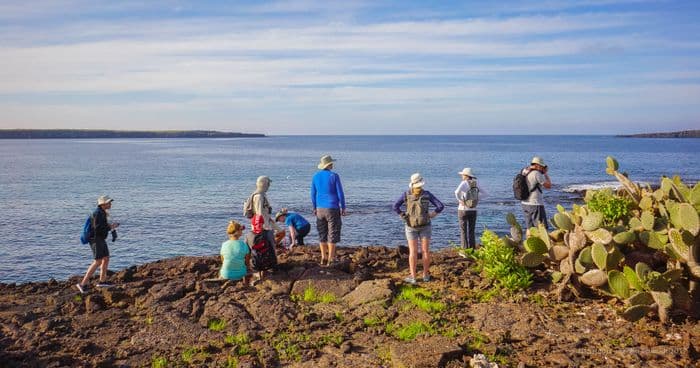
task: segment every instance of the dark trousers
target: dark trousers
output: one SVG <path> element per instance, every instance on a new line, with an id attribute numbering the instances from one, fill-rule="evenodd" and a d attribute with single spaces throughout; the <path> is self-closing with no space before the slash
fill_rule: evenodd
<path id="1" fill-rule="evenodd" d="M 537 227 L 541 222 L 547 230 L 549 230 L 549 226 L 547 220 L 547 218 L 544 205 L 527 205 L 523 204 L 522 206 L 524 213 L 525 217 L 526 229 L 533 227 Z"/>
<path id="2" fill-rule="evenodd" d="M 307 224 L 300 229 L 296 229 L 296 241 L 297 245 L 305 245 L 304 242 L 304 237 L 309 234 L 311 228 L 311 224 Z"/>
<path id="3" fill-rule="evenodd" d="M 461 232 L 461 246 L 464 248 L 475 248 L 475 227 L 477 215 L 477 210 L 458 210 L 459 223 Z"/>

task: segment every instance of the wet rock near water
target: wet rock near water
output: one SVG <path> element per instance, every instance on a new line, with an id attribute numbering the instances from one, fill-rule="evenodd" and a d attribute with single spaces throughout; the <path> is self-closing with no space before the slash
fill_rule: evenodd
<path id="1" fill-rule="evenodd" d="M 539 291 L 506 297 L 484 298 L 489 283 L 472 270 L 473 263 L 449 249 L 433 253 L 432 281 L 411 288 L 402 281 L 407 274 L 407 255 L 396 248 L 376 247 L 338 248 L 339 262 L 329 268 L 318 265 L 319 251 L 314 247 L 299 247 L 293 252 L 279 254 L 279 268 L 252 287 L 240 282 L 217 280 L 219 257 L 180 257 L 129 268 L 109 275 L 115 286 L 108 289 L 92 289 L 83 296 L 74 289 L 78 276 L 63 282 L 0 284 L 0 367 L 106 366 L 133 367 L 153 366 L 322 367 L 620 367 L 635 366 L 684 367 L 696 365 L 700 348 L 700 327 L 695 320 L 666 325 L 648 318 L 634 324 L 618 317 L 616 305 L 597 300 L 580 300 L 561 304 L 548 297 L 548 285 L 539 285 Z"/>

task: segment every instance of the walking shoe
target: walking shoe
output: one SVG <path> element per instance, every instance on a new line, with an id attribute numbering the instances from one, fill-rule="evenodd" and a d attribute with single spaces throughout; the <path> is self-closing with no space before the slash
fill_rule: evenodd
<path id="1" fill-rule="evenodd" d="M 427 282 L 431 281 L 431 276 L 429 275 L 425 275 L 426 276 L 423 276 L 422 280 L 424 281 L 422 282 Z"/>
<path id="2" fill-rule="evenodd" d="M 80 292 L 81 294 L 85 294 L 87 291 L 87 286 L 84 286 L 79 283 L 74 285 L 76 286 L 76 287 Z"/>
<path id="3" fill-rule="evenodd" d="M 408 277 L 404 279 L 404 282 L 409 284 L 414 285 L 416 284 L 416 281 L 414 277 Z"/>
<path id="4" fill-rule="evenodd" d="M 113 284 L 107 282 L 104 282 L 96 284 L 96 287 L 101 288 L 109 288 L 113 286 Z"/>

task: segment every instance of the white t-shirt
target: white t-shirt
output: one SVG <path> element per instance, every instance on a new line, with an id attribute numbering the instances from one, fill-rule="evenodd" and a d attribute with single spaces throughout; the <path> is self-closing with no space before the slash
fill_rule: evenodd
<path id="1" fill-rule="evenodd" d="M 530 205 L 544 205 L 542 190 L 544 189 L 543 185 L 546 181 L 545 175 L 540 172 L 536 170 L 532 170 L 527 176 L 528 189 L 532 190 L 536 184 L 539 184 L 539 188 L 532 191 L 528 199 L 529 200 L 521 201 L 521 204 Z M 523 176 L 524 174 L 529 168 L 523 169 Z"/>

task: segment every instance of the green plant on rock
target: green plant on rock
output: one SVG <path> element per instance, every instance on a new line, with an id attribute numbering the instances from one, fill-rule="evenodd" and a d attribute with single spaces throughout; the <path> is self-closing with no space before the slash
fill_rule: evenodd
<path id="1" fill-rule="evenodd" d="M 237 356 L 248 355 L 251 351 L 250 342 L 250 338 L 244 331 L 235 335 L 227 335 L 224 339 L 224 343 L 227 345 L 234 346 L 233 350 Z"/>
<path id="2" fill-rule="evenodd" d="M 667 320 L 668 312 L 672 309 L 690 314 L 694 313 L 692 305 L 700 299 L 698 284 L 700 280 L 700 267 L 698 263 L 700 248 L 700 182 L 690 189 L 678 177 L 661 179 L 660 189 L 653 190 L 650 186 L 642 187 L 618 171 L 619 165 L 614 158 L 608 156 L 606 173 L 616 177 L 621 184 L 622 190 L 617 193 L 607 190 L 587 193 L 584 206 L 575 205 L 568 211 L 561 206 L 551 220 L 556 229 L 548 233 L 542 224 L 537 228 L 531 228 L 529 237 L 520 244 L 514 236 L 508 240 L 524 252 L 519 261 L 526 267 L 547 267 L 551 272 L 553 282 L 558 283 L 557 293 L 561 299 L 565 289 L 577 295 L 585 288 L 602 296 L 616 298 L 625 302 L 626 306 L 622 316 L 629 320 L 637 320 L 654 311 L 663 322 Z M 513 225 L 514 219 L 508 217 L 512 234 L 520 232 L 520 225 Z"/>
<path id="3" fill-rule="evenodd" d="M 412 322 L 406 325 L 402 326 L 397 326 L 393 324 L 388 324 L 386 331 L 389 334 L 402 341 L 411 341 L 420 335 L 430 335 L 434 332 L 431 326 L 423 322 L 418 321 L 416 322 Z"/>
<path id="4" fill-rule="evenodd" d="M 167 358 L 160 356 L 154 356 L 152 357 L 151 366 L 153 368 L 167 368 L 169 365 Z"/>
<path id="5" fill-rule="evenodd" d="M 319 293 L 310 283 L 304 290 L 303 294 L 299 295 L 297 294 L 293 295 L 291 299 L 294 301 L 302 301 L 308 303 L 322 303 L 326 304 L 333 303 L 337 300 L 336 294 L 325 292 L 327 293 Z"/>
<path id="6" fill-rule="evenodd" d="M 423 288 L 411 285 L 402 285 L 399 290 L 396 300 L 404 300 L 409 302 L 418 308 L 429 313 L 438 312 L 442 312 L 446 307 L 444 303 L 434 300 L 432 292 Z"/>
<path id="7" fill-rule="evenodd" d="M 482 245 L 478 250 L 470 252 L 468 255 L 476 261 L 478 270 L 484 274 L 487 278 L 493 281 L 496 287 L 512 292 L 518 291 L 528 288 L 532 282 L 532 274 L 516 260 L 516 239 L 521 238 L 521 230 L 513 216 L 511 225 L 513 226 L 511 233 L 515 238 L 500 238 L 493 232 L 486 229 L 480 238 Z M 533 240 L 530 245 L 534 249 L 541 246 Z"/>
<path id="8" fill-rule="evenodd" d="M 223 319 L 214 318 L 214 319 L 209 320 L 207 324 L 208 329 L 215 332 L 219 332 L 224 330 L 226 328 L 227 324 L 225 320 Z"/>

